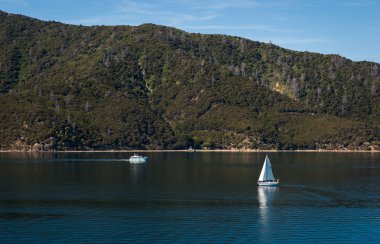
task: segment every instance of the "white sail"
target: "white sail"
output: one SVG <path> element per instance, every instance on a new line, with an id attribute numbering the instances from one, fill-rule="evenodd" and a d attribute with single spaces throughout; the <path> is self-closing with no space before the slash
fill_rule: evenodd
<path id="1" fill-rule="evenodd" d="M 266 156 L 262 170 L 259 177 L 258 181 L 274 181 L 275 179 L 273 175 L 272 170 L 271 164 L 269 159 L 268 156 Z"/>

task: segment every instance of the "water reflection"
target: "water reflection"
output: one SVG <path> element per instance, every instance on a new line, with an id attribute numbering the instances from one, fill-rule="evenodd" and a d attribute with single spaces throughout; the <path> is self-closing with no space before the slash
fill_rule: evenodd
<path id="1" fill-rule="evenodd" d="M 270 209 L 273 204 L 273 203 L 278 192 L 279 187 L 274 187 L 260 186 L 259 185 L 258 190 L 259 210 L 261 223 L 266 224 L 268 223 L 268 221 L 270 213 Z"/>
<path id="2" fill-rule="evenodd" d="M 275 200 L 277 193 L 278 195 L 279 188 L 277 187 L 259 186 L 258 189 L 259 212 L 259 222 L 261 225 L 261 235 L 262 239 L 268 241 L 270 237 L 271 230 L 270 229 L 270 223 L 272 218 L 273 208 L 273 204 Z"/>
<path id="3" fill-rule="evenodd" d="M 130 177 L 132 182 L 134 183 L 138 183 L 142 181 L 146 178 L 146 165 L 142 164 L 131 164 L 130 167 Z"/>

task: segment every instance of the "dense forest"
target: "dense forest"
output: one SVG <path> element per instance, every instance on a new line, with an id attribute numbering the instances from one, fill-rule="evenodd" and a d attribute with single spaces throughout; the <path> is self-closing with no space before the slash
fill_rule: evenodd
<path id="1" fill-rule="evenodd" d="M 263 43 L 232 36 L 195 34 L 168 27 L 149 24 L 138 26 L 93 26 L 89 27 L 42 21 L 0 11 L 0 150 L 92 150 L 127 149 L 182 149 L 191 146 L 195 148 L 306 149 L 349 149 L 380 150 L 380 64 L 368 62 L 354 62 L 341 56 L 291 51 L 269 43 Z"/>

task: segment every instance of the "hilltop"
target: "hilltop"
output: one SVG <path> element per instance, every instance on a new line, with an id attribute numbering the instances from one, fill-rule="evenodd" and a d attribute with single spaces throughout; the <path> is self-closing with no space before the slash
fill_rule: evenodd
<path id="1" fill-rule="evenodd" d="M 98 150 L 121 149 L 181 149 L 189 147 L 271 149 L 379 149 L 380 133 L 380 64 L 369 62 L 354 62 L 341 56 L 291 51 L 269 43 L 258 42 L 238 37 L 222 35 L 208 35 L 189 33 L 174 28 L 150 24 L 138 26 L 77 26 L 54 22 L 48 22 L 0 11 L 0 148 L 26 150 Z"/>

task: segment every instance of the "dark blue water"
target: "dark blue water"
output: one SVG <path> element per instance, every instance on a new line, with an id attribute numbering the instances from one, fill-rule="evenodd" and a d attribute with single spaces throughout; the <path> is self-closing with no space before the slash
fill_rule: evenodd
<path id="1" fill-rule="evenodd" d="M 150 163 L 143 165 L 131 165 L 122 159 L 128 158 L 132 153 L 45 153 L 41 154 L 21 153 L 0 153 L 0 243 L 41 242 L 82 242 L 91 243 L 128 242 L 132 243 L 169 242 L 191 243 L 196 242 L 328 242 L 332 243 L 365 242 L 380 242 L 380 153 L 269 153 L 275 177 L 280 178 L 281 186 L 276 188 L 257 187 L 256 183 L 266 153 L 243 153 L 197 152 L 193 153 L 146 153 Z"/>

